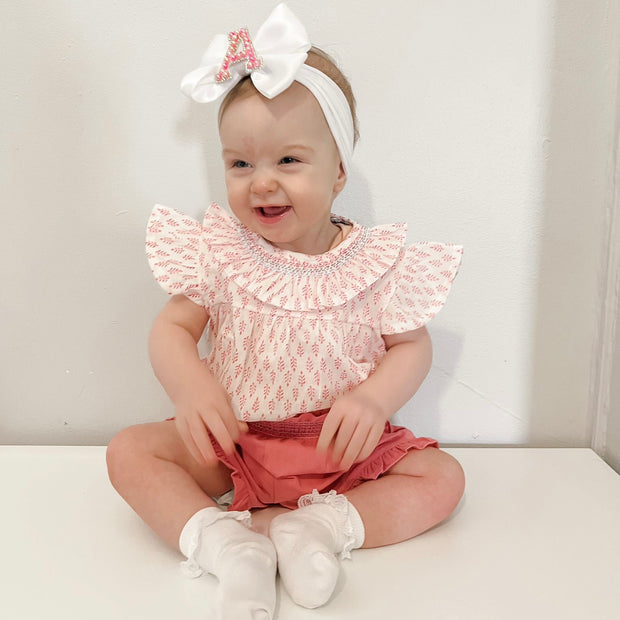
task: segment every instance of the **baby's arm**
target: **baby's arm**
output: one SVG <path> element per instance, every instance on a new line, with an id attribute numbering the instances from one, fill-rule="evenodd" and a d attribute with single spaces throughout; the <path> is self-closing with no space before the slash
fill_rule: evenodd
<path id="1" fill-rule="evenodd" d="M 376 446 L 384 430 L 385 422 L 415 394 L 429 371 L 432 359 L 432 345 L 426 327 L 399 334 L 383 336 L 387 351 L 374 373 L 352 391 L 337 399 L 326 418 L 317 446 L 319 451 L 327 451 L 333 442 L 333 460 L 339 462 L 342 470 L 347 470 L 356 462 L 360 462 L 369 456 Z"/>
<path id="2" fill-rule="evenodd" d="M 246 425 L 237 422 L 230 406 L 229 397 L 223 388 L 201 361 L 198 354 L 197 345 L 209 318 L 207 311 L 184 296 L 178 294 L 170 300 L 154 322 L 149 339 L 149 353 L 154 372 L 176 407 L 176 427 L 190 453 L 199 463 L 213 464 L 218 461 L 207 433 L 208 428 L 226 453 L 234 452 L 234 442 L 238 440 L 240 429 Z"/>

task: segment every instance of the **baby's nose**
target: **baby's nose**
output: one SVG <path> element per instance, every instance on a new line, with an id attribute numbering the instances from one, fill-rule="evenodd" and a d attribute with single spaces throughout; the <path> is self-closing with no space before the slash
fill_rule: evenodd
<path id="1" fill-rule="evenodd" d="M 257 170 L 254 174 L 252 180 L 252 191 L 257 194 L 264 194 L 274 192 L 277 188 L 277 182 L 273 174 L 267 170 Z"/>

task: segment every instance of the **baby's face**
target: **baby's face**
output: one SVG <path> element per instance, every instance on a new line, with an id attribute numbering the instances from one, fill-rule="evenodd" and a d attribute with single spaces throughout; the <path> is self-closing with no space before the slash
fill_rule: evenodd
<path id="1" fill-rule="evenodd" d="M 229 203 L 232 210 L 242 223 L 277 247 L 307 254 L 324 253 L 329 247 L 337 230 L 330 220 L 331 207 L 334 199 L 344 186 L 346 179 L 335 143 L 319 104 L 310 92 L 295 81 L 285 92 L 271 100 L 255 93 L 234 100 L 225 111 L 220 122 L 220 133 Z"/>

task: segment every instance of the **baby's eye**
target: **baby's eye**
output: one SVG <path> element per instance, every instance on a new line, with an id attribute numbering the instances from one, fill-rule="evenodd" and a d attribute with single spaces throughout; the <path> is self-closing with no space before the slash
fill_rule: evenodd
<path id="1" fill-rule="evenodd" d="M 249 166 L 248 162 L 246 162 L 242 160 L 236 160 L 232 162 L 232 166 L 230 167 L 237 168 L 244 168 Z"/>
<path id="2" fill-rule="evenodd" d="M 290 156 L 284 156 L 280 161 L 281 164 L 288 164 L 297 163 L 299 160 L 297 158 Z"/>

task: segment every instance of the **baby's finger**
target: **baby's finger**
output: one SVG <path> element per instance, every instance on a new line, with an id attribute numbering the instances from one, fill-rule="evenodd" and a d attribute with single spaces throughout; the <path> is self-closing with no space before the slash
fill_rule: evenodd
<path id="1" fill-rule="evenodd" d="M 323 424 L 316 448 L 320 452 L 327 452 L 337 432 L 341 422 L 341 417 L 333 410 L 327 415 Z"/>
<path id="2" fill-rule="evenodd" d="M 363 429 L 358 426 L 350 440 L 345 452 L 340 462 L 340 468 L 345 471 L 349 470 L 358 456 L 367 439 L 367 430 Z"/>
<path id="3" fill-rule="evenodd" d="M 190 431 L 195 444 L 201 455 L 203 463 L 209 465 L 215 465 L 218 461 L 217 457 L 214 451 L 205 425 L 200 417 L 197 417 L 195 421 L 189 425 Z"/>
<path id="4" fill-rule="evenodd" d="M 381 437 L 383 433 L 384 427 L 380 427 L 378 428 L 373 428 L 369 434 L 358 456 L 355 460 L 356 464 L 364 460 L 370 456 L 378 444 Z"/>
<path id="5" fill-rule="evenodd" d="M 176 424 L 177 430 L 185 446 L 194 460 L 200 464 L 206 464 L 192 437 L 188 424 L 177 417 Z"/>
<path id="6" fill-rule="evenodd" d="M 220 415 L 213 415 L 208 421 L 203 418 L 205 426 L 207 425 L 213 436 L 226 454 L 232 454 L 235 450 L 235 445 L 227 426 Z M 237 430 L 237 426 L 235 422 L 235 427 Z"/>
<path id="7" fill-rule="evenodd" d="M 220 418 L 225 426 L 226 433 L 232 440 L 233 444 L 237 442 L 241 431 L 240 427 L 228 400 L 226 400 L 218 404 L 218 410 L 220 414 Z"/>
<path id="8" fill-rule="evenodd" d="M 344 418 L 338 430 L 338 432 L 335 438 L 332 459 L 337 463 L 341 461 L 349 445 L 351 440 L 355 433 L 358 425 L 357 421 L 350 418 Z"/>

